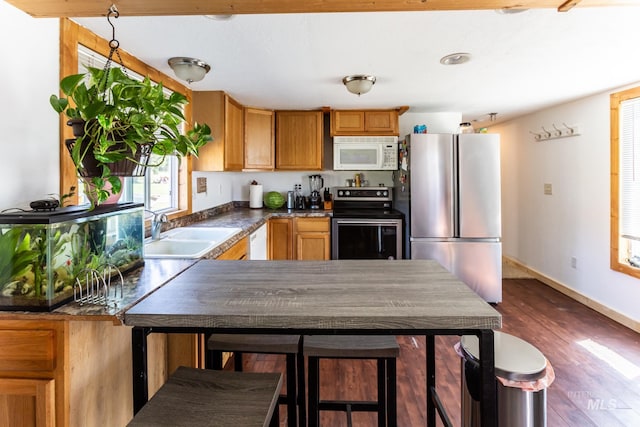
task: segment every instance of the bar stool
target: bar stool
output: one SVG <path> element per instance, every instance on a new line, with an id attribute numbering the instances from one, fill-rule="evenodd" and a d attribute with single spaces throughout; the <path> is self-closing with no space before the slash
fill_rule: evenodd
<path id="1" fill-rule="evenodd" d="M 298 356 L 301 352 L 300 335 L 238 334 L 212 334 L 207 340 L 207 358 L 205 362 L 206 367 L 212 369 L 222 369 L 222 352 L 234 352 L 234 371 L 242 372 L 242 353 L 269 354 L 280 354 L 286 356 L 286 370 L 287 392 L 279 396 L 278 403 L 287 405 L 288 427 L 301 426 L 306 426 L 304 364 L 304 358 Z"/>
<path id="2" fill-rule="evenodd" d="M 315 427 L 319 425 L 319 410 L 346 411 L 348 424 L 351 427 L 351 411 L 370 411 L 378 413 L 378 426 L 396 426 L 397 407 L 396 398 L 396 360 L 399 355 L 399 346 L 394 336 L 314 336 L 303 336 L 303 354 L 308 357 L 308 397 L 309 427 Z M 319 393 L 319 365 L 320 359 L 377 359 L 377 401 L 337 401 L 321 400 Z"/>
<path id="3" fill-rule="evenodd" d="M 278 397 L 282 387 L 282 373 L 249 373 L 227 372 L 181 367 L 170 376 L 168 380 L 142 408 L 128 425 L 130 427 L 154 427 L 169 426 L 174 427 L 201 426 L 222 427 L 235 426 L 275 427 L 279 425 Z"/>

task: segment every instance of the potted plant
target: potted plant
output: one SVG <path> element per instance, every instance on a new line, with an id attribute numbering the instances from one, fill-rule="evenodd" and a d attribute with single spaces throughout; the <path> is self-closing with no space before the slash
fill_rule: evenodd
<path id="1" fill-rule="evenodd" d="M 199 148 L 211 140 L 211 129 L 205 124 L 194 124 L 193 128 L 184 133 L 179 130 L 185 120 L 181 107 L 187 103 L 186 96 L 176 92 L 166 95 L 162 83 L 155 84 L 147 77 L 140 81 L 130 77 L 118 67 L 101 69 L 90 67 L 87 73 L 71 75 L 62 79 L 60 85 L 61 91 L 66 97 L 50 96 L 50 104 L 56 112 L 63 113 L 69 118 L 68 125 L 73 127 L 75 139 L 69 139 L 66 143 L 79 175 L 85 182 L 85 190 L 93 205 L 103 203 L 110 195 L 121 192 L 121 176 L 143 176 L 147 166 L 159 166 L 167 155 L 185 156 L 189 154 L 197 155 Z M 148 164 L 151 153 L 161 155 L 161 160 L 154 164 Z"/>

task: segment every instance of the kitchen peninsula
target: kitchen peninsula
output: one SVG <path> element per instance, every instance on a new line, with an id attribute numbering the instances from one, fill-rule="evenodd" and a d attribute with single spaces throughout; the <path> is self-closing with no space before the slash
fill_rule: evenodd
<path id="1" fill-rule="evenodd" d="M 433 397 L 435 390 L 435 335 L 478 335 L 481 345 L 483 426 L 496 426 L 496 395 L 493 362 L 493 330 L 501 327 L 501 315 L 466 286 L 434 261 L 422 260 L 256 261 L 248 263 L 202 260 L 124 313 L 124 324 L 133 327 L 134 411 L 139 410 L 147 400 L 147 337 L 152 332 L 188 333 L 222 331 L 233 333 L 358 334 L 427 335 L 427 423 L 435 426 L 436 408 Z"/>

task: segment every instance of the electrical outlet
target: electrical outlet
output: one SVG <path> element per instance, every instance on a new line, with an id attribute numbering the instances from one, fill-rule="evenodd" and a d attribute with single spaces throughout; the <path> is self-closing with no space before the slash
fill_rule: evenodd
<path id="1" fill-rule="evenodd" d="M 572 268 L 577 269 L 577 259 L 574 255 L 574 257 L 571 257 L 571 266 Z"/>
<path id="2" fill-rule="evenodd" d="M 544 195 L 552 195 L 552 184 L 550 183 L 545 183 L 544 186 Z"/>

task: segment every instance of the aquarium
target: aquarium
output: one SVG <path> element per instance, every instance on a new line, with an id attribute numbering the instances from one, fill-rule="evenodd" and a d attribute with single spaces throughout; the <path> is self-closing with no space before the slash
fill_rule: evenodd
<path id="1" fill-rule="evenodd" d="M 32 211 L 0 214 L 0 310 L 48 311 L 74 298 L 74 287 L 82 286 L 88 277 L 97 274 L 102 276 L 123 273 L 143 264 L 144 216 L 143 204 L 122 203 L 99 206 L 92 210 L 85 206 L 72 206 L 49 211 Z"/>

